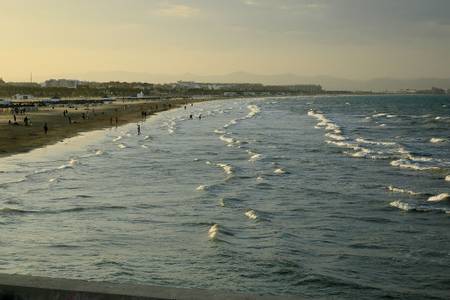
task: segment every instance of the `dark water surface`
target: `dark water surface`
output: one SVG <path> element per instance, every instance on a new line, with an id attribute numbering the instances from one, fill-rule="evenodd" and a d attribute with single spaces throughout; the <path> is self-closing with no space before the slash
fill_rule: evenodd
<path id="1" fill-rule="evenodd" d="M 448 299 L 450 295 L 450 202 L 446 193 L 450 193 L 450 121 L 450 98 L 441 96 L 370 96 L 366 97 L 315 97 L 276 99 L 216 101 L 161 113 L 142 124 L 143 135 L 137 137 L 135 124 L 104 131 L 92 132 L 33 152 L 0 159 L 0 272 L 181 287 L 196 287 L 268 294 L 296 294 L 314 298 L 397 298 L 412 299 L 433 298 Z M 202 114 L 202 120 L 186 118 L 191 112 L 195 116 Z"/>

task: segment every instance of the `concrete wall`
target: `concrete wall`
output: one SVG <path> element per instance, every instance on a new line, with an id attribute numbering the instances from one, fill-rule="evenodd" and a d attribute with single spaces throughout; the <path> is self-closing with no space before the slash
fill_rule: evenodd
<path id="1" fill-rule="evenodd" d="M 295 299 L 300 299 L 297 297 L 279 297 L 248 295 L 241 295 L 219 291 L 212 291 L 197 289 L 183 289 L 134 285 L 97 282 L 91 282 L 79 280 L 56 279 L 40 277 L 17 275 L 0 274 L 0 300 L 108 300 L 166 300 L 170 299 L 185 300 L 268 300 Z"/>

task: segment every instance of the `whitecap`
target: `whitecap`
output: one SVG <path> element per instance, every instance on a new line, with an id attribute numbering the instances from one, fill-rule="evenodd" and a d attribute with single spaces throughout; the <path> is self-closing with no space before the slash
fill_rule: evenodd
<path id="1" fill-rule="evenodd" d="M 126 147 L 124 144 L 120 144 L 119 143 L 118 148 L 123 149 L 127 148 Z"/>
<path id="2" fill-rule="evenodd" d="M 219 225 L 217 224 L 215 224 L 211 226 L 208 231 L 208 235 L 210 239 L 215 239 L 217 236 L 219 232 Z"/>
<path id="3" fill-rule="evenodd" d="M 286 173 L 286 171 L 281 168 L 277 168 L 279 169 L 274 170 L 274 174 L 281 175 Z"/>
<path id="4" fill-rule="evenodd" d="M 388 114 L 384 113 L 378 113 L 373 115 L 372 114 L 372 118 L 376 118 L 385 116 Z"/>
<path id="5" fill-rule="evenodd" d="M 449 181 L 450 183 L 450 175 L 448 175 L 445 177 L 445 181 Z"/>
<path id="6" fill-rule="evenodd" d="M 430 139 L 430 142 L 433 143 L 442 143 L 447 141 L 443 138 L 436 138 L 434 137 Z"/>
<path id="7" fill-rule="evenodd" d="M 257 153 L 255 153 L 250 157 L 249 161 L 252 162 L 254 162 L 261 159 L 262 157 L 262 155 Z"/>
<path id="8" fill-rule="evenodd" d="M 400 160 L 395 160 L 390 163 L 392 166 L 401 168 L 406 169 L 411 169 L 420 171 L 433 170 L 439 170 L 439 168 L 437 167 L 431 166 L 433 167 L 427 167 L 421 166 L 418 164 L 413 163 L 409 160 L 403 159 L 398 159 Z"/>
<path id="9" fill-rule="evenodd" d="M 394 142 L 377 141 L 373 141 L 362 138 L 357 138 L 356 141 L 360 143 L 375 145 L 379 145 L 390 146 L 396 145 L 396 143 Z"/>
<path id="10" fill-rule="evenodd" d="M 391 207 L 395 207 L 405 211 L 409 211 L 417 209 L 416 208 L 416 207 L 409 204 L 410 203 L 403 202 L 399 200 L 397 200 L 390 203 L 390 205 Z"/>
<path id="11" fill-rule="evenodd" d="M 259 113 L 260 113 L 261 110 L 260 109 L 257 105 L 250 105 L 247 107 L 250 111 L 250 112 L 247 116 L 247 118 L 251 118 L 255 116 Z"/>
<path id="12" fill-rule="evenodd" d="M 392 186 L 390 186 L 389 185 L 388 190 L 394 193 L 403 193 L 415 196 L 418 195 L 420 195 L 420 193 L 414 192 L 413 191 L 400 188 Z"/>
<path id="13" fill-rule="evenodd" d="M 101 150 L 97 150 L 95 153 L 95 155 L 101 155 L 105 153 Z"/>
<path id="14" fill-rule="evenodd" d="M 205 185 L 201 185 L 197 187 L 196 190 L 199 191 L 206 191 L 208 188 L 209 187 Z"/>
<path id="15" fill-rule="evenodd" d="M 218 129 L 216 129 L 215 128 L 214 133 L 219 134 L 225 134 L 226 132 L 222 130 Z"/>
<path id="16" fill-rule="evenodd" d="M 326 133 L 328 134 L 325 134 L 325 136 L 333 140 L 342 141 L 346 140 L 347 139 L 343 136 L 339 134 L 330 133 Z"/>
<path id="17" fill-rule="evenodd" d="M 116 142 L 122 139 L 122 136 L 119 136 L 115 138 L 114 137 L 113 142 Z"/>
<path id="18" fill-rule="evenodd" d="M 245 212 L 245 216 L 252 220 L 256 220 L 257 219 L 257 215 L 255 211 L 253 210 L 249 210 Z"/>
<path id="19" fill-rule="evenodd" d="M 438 202 L 448 200 L 450 197 L 450 195 L 447 193 L 441 193 L 441 194 L 434 196 L 429 197 L 427 201 L 432 202 Z"/>
<path id="20" fill-rule="evenodd" d="M 232 175 L 234 171 L 233 167 L 230 165 L 222 163 L 218 163 L 217 166 L 221 167 L 227 175 Z"/>

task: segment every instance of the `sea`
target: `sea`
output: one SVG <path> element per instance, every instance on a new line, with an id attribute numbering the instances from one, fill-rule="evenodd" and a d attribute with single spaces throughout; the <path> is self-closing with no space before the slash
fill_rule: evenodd
<path id="1" fill-rule="evenodd" d="M 19 274 L 123 283 L 218 290 L 267 295 L 295 295 L 309 299 L 450 299 L 450 97 L 423 95 L 369 95 L 365 96 L 322 96 L 232 99 L 197 103 L 157 114 L 140 122 L 142 134 L 138 136 L 136 123 L 109 129 L 85 133 L 46 147 L 0 159 L 0 273 Z"/>

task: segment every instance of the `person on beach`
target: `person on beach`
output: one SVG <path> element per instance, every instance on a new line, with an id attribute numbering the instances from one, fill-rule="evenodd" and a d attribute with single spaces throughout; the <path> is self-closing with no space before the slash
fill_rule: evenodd
<path id="1" fill-rule="evenodd" d="M 192 121 L 193 118 L 193 115 L 191 113 L 189 117 Z"/>
<path id="2" fill-rule="evenodd" d="M 140 126 L 138 123 L 137 128 L 138 135 L 141 135 L 141 124 Z"/>
<path id="3" fill-rule="evenodd" d="M 48 132 L 48 127 L 47 123 L 45 123 L 43 128 L 45 133 L 46 136 Z"/>
<path id="4" fill-rule="evenodd" d="M 27 116 L 24 118 L 24 124 L 25 126 L 29 126 L 29 120 Z"/>
<path id="5" fill-rule="evenodd" d="M 116 115 L 115 120 L 116 128 L 118 125 L 118 118 Z"/>
<path id="6" fill-rule="evenodd" d="M 199 118 L 200 121 L 202 119 L 202 115 L 200 114 L 198 118 Z"/>

